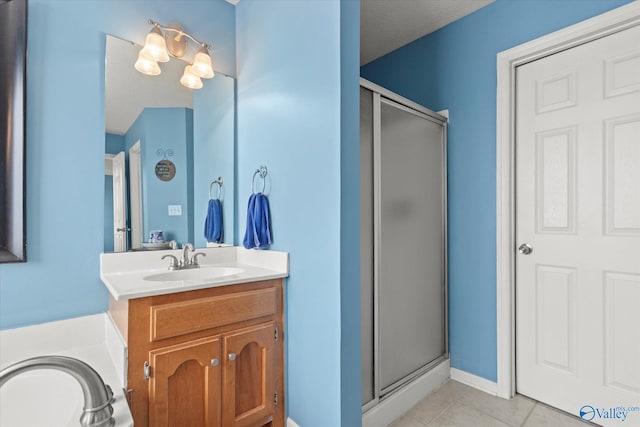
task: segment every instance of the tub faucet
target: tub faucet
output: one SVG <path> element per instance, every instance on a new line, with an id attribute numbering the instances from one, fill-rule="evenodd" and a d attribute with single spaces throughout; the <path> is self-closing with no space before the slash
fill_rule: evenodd
<path id="1" fill-rule="evenodd" d="M 13 364 L 0 371 L 0 387 L 9 380 L 15 376 L 31 370 L 42 369 L 52 369 L 68 373 L 77 380 L 81 387 L 84 397 L 84 403 L 83 412 L 80 418 L 80 426 L 85 427 L 111 427 L 115 425 L 115 420 L 112 415 L 114 410 L 111 404 L 113 400 L 113 393 L 110 387 L 104 383 L 101 377 L 91 366 L 77 359 L 63 356 L 41 356 L 20 361 Z"/>

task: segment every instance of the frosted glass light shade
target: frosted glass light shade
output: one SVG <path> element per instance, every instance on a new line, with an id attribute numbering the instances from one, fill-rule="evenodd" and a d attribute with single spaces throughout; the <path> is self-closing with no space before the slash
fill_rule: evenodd
<path id="1" fill-rule="evenodd" d="M 183 75 L 180 80 L 180 83 L 184 86 L 193 89 L 199 89 L 203 87 L 203 84 L 199 76 L 195 75 L 192 71 L 192 66 L 188 64 L 185 68 Z"/>
<path id="2" fill-rule="evenodd" d="M 191 72 L 197 76 L 203 78 L 210 78 L 214 77 L 214 72 L 212 66 L 212 61 L 205 47 L 201 47 L 198 51 L 195 56 L 193 65 L 191 67 Z"/>
<path id="3" fill-rule="evenodd" d="M 157 62 L 169 62 L 169 56 L 167 51 L 166 42 L 164 37 L 160 29 L 154 26 L 147 36 L 145 44 L 142 50 L 147 57 L 152 59 Z"/>
<path id="4" fill-rule="evenodd" d="M 157 62 L 150 58 L 146 55 L 144 49 L 139 52 L 138 58 L 134 66 L 136 70 L 142 73 L 147 75 L 154 76 L 161 74 L 161 70 Z"/>

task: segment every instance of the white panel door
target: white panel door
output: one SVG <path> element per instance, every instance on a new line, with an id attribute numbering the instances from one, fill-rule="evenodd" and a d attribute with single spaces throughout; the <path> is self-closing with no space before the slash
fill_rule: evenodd
<path id="1" fill-rule="evenodd" d="M 131 248 L 141 248 L 143 239 L 142 208 L 142 184 L 141 161 L 141 142 L 139 139 L 129 150 L 129 163 L 130 193 L 129 197 L 130 203 L 129 209 L 130 213 L 131 235 Z"/>
<path id="2" fill-rule="evenodd" d="M 113 199 L 114 221 L 114 252 L 124 252 L 127 250 L 126 199 L 125 152 L 121 152 L 114 156 L 112 161 L 113 171 Z"/>
<path id="3" fill-rule="evenodd" d="M 518 392 L 602 425 L 640 425 L 640 411 L 621 411 L 618 407 L 640 407 L 640 27 L 635 27 L 524 65 L 516 69 L 516 245 L 528 244 L 533 250 L 528 254 L 518 253 L 516 259 L 516 386 Z"/>

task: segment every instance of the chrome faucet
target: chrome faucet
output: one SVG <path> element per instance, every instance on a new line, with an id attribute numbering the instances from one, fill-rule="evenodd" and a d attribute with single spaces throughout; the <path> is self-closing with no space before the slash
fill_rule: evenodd
<path id="1" fill-rule="evenodd" d="M 171 258 L 171 262 L 168 268 L 168 269 L 172 271 L 181 269 L 180 265 L 177 259 L 174 255 L 169 254 L 162 256 L 161 259 L 170 258 Z"/>
<path id="2" fill-rule="evenodd" d="M 13 377 L 25 372 L 38 369 L 52 369 L 68 373 L 77 380 L 81 387 L 84 397 L 84 403 L 83 412 L 80 418 L 80 426 L 85 427 L 111 427 L 115 425 L 115 420 L 113 416 L 113 393 L 110 387 L 104 383 L 101 377 L 91 366 L 77 359 L 63 356 L 41 356 L 20 361 L 13 364 L 0 371 L 0 387 Z"/>
<path id="3" fill-rule="evenodd" d="M 170 271 L 176 270 L 198 268 L 199 266 L 197 259 L 199 255 L 206 256 L 205 252 L 198 252 L 193 254 L 193 256 L 189 257 L 189 251 L 194 252 L 196 251 L 191 243 L 187 243 L 183 245 L 182 253 L 180 261 L 173 255 L 169 254 L 162 256 L 161 259 L 170 258 L 171 262 L 168 268 Z"/>
<path id="4" fill-rule="evenodd" d="M 188 268 L 187 266 L 189 265 L 190 261 L 188 256 L 188 252 L 191 251 L 193 252 L 195 250 L 192 244 L 191 243 L 187 243 L 183 245 L 182 254 L 180 261 L 180 267 L 184 269 L 184 268 Z"/>

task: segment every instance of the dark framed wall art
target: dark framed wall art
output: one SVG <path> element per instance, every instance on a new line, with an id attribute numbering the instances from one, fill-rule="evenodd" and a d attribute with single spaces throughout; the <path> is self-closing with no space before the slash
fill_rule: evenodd
<path id="1" fill-rule="evenodd" d="M 25 200 L 26 180 L 26 161 L 25 157 L 26 137 L 25 127 L 26 71 L 27 19 L 27 0 L 0 0 L 0 263 L 26 262 L 26 204 Z"/>

